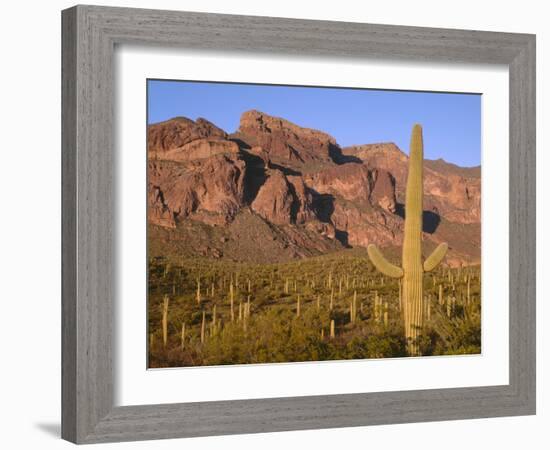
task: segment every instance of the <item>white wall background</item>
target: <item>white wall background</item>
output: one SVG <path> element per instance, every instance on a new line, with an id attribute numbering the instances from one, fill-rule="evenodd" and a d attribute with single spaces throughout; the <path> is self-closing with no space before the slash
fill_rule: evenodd
<path id="1" fill-rule="evenodd" d="M 52 0 L 47 2 L 27 1 L 3 3 L 0 21 L 2 67 L 0 71 L 1 213 L 0 225 L 0 331 L 1 335 L 0 408 L 2 428 L 0 444 L 4 448 L 69 448 L 70 444 L 60 440 L 60 201 L 60 10 L 73 5 L 72 1 Z M 542 208 L 550 188 L 550 179 L 542 177 L 549 161 L 542 151 L 548 143 L 548 131 L 542 127 L 550 121 L 550 95 L 546 85 L 550 78 L 548 66 L 550 33 L 544 1 L 495 1 L 463 0 L 459 3 L 424 0 L 413 2 L 406 0 L 367 3 L 350 0 L 331 2 L 232 0 L 188 0 L 126 1 L 97 1 L 103 5 L 140 7 L 272 16 L 533 33 L 537 33 L 538 229 L 543 230 L 550 225 L 548 208 Z M 249 449 L 305 446 L 332 450 L 344 444 L 390 449 L 405 445 L 409 448 L 460 450 L 467 448 L 532 449 L 547 448 L 550 398 L 544 369 L 550 358 L 548 333 L 542 327 L 550 321 L 549 309 L 542 303 L 546 293 L 543 284 L 538 285 L 538 416 L 309 431 L 119 444 L 116 448 L 178 448 L 184 445 L 189 449 L 230 448 Z M 538 279 L 548 276 L 548 265 L 542 259 L 545 250 L 550 251 L 549 240 L 540 232 Z"/>

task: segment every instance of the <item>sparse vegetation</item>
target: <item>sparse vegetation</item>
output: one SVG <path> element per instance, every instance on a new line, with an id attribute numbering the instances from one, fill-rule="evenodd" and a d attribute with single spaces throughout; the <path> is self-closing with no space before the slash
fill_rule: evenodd
<path id="1" fill-rule="evenodd" d="M 147 241 L 149 260 L 148 288 L 149 366 L 164 367 L 352 359 L 469 353 L 480 353 L 480 267 L 481 227 L 481 168 L 462 168 L 443 161 L 424 161 L 421 126 L 414 127 L 408 156 L 392 142 L 341 147 L 333 136 L 254 110 L 243 112 L 236 133 L 228 133 L 205 119 L 176 118 L 148 126 L 148 224 Z"/>
<path id="2" fill-rule="evenodd" d="M 167 367 L 398 357 L 408 356 L 400 300 L 400 280 L 380 275 L 370 263 L 363 249 L 350 249 L 326 255 L 277 264 L 251 264 L 195 258 L 183 259 L 152 258 L 149 262 L 148 322 L 150 339 L 149 367 Z M 481 351 L 480 267 L 476 266 L 456 269 L 440 267 L 423 278 L 423 289 L 426 307 L 422 336 L 418 341 L 422 355 L 473 354 Z"/>

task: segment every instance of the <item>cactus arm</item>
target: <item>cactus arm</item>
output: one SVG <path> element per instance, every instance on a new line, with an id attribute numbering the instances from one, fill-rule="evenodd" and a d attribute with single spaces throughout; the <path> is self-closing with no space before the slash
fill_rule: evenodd
<path id="1" fill-rule="evenodd" d="M 438 246 L 424 262 L 423 267 L 425 272 L 429 272 L 439 265 L 440 262 L 442 261 L 446 254 L 448 247 L 447 243 L 442 243 L 438 245 Z"/>
<path id="2" fill-rule="evenodd" d="M 370 244 L 367 249 L 370 258 L 372 262 L 379 271 L 388 276 L 394 278 L 399 278 L 403 277 L 403 270 L 399 267 L 392 264 L 384 257 L 380 251 L 374 244 Z"/>

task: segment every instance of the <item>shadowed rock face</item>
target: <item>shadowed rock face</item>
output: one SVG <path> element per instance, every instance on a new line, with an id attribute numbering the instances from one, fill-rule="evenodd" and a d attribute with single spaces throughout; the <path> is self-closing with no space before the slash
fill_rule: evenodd
<path id="1" fill-rule="evenodd" d="M 372 202 L 388 212 L 395 213 L 397 208 L 396 205 L 395 178 L 387 171 L 382 169 L 376 169 L 371 172 L 373 180 L 373 186 L 371 194 L 371 202 Z"/>
<path id="2" fill-rule="evenodd" d="M 282 172 L 278 170 L 273 170 L 269 175 L 266 181 L 261 187 L 256 197 L 251 205 L 252 210 L 259 214 L 263 218 L 272 223 L 277 224 L 290 224 L 292 221 L 292 206 L 294 202 L 294 198 L 291 192 L 290 186 L 286 178 Z"/>
<path id="3" fill-rule="evenodd" d="M 265 183 L 263 184 L 251 205 L 251 209 L 268 221 L 275 224 L 304 224 L 309 221 L 317 219 L 313 204 L 313 195 L 305 184 L 302 178 L 298 176 L 286 176 L 279 170 L 275 169 L 270 171 L 269 175 Z"/>
<path id="4" fill-rule="evenodd" d="M 368 204 L 372 187 L 371 172 L 366 165 L 349 163 L 351 164 L 333 165 L 314 173 L 305 175 L 306 183 L 310 184 L 313 189 L 322 194 L 330 194 L 351 202 L 355 202 L 359 204 Z"/>
<path id="5" fill-rule="evenodd" d="M 159 187 L 151 184 L 148 187 L 148 222 L 155 223 L 161 226 L 169 228 L 175 228 L 176 224 L 173 212 L 166 204 L 163 193 Z"/>
<path id="6" fill-rule="evenodd" d="M 341 148 L 331 136 L 320 131 L 300 127 L 286 120 L 255 111 L 247 111 L 242 116 L 238 131 L 230 135 L 205 119 L 192 120 L 180 117 L 148 126 L 148 220 L 150 224 L 176 233 L 190 224 L 203 224 L 187 239 L 200 241 L 202 248 L 212 248 L 217 258 L 224 253 L 211 240 L 208 228 L 223 225 L 230 235 L 227 239 L 241 237 L 252 231 L 243 224 L 255 223 L 254 243 L 260 251 L 270 242 L 268 247 L 280 249 L 279 259 L 309 256 L 348 246 L 366 246 L 371 242 L 382 246 L 400 245 L 403 233 L 403 204 L 408 162 L 408 157 L 393 143 L 373 144 Z M 479 168 L 463 168 L 439 160 L 425 162 L 424 238 L 435 243 L 450 242 L 450 262 L 478 263 L 480 258 L 481 181 Z M 232 253 L 232 259 L 246 260 L 247 254 Z"/>
<path id="7" fill-rule="evenodd" d="M 463 168 L 447 163 L 442 160 L 424 162 L 424 205 L 425 209 L 436 212 L 450 221 L 465 224 L 471 224 L 480 223 L 481 217 L 481 176 L 479 168 Z M 386 170 L 394 177 L 396 186 L 396 193 L 398 197 L 404 199 L 408 162 L 408 157 L 393 143 L 373 144 L 349 147 L 343 149 L 344 154 L 360 158 L 368 166 Z"/>

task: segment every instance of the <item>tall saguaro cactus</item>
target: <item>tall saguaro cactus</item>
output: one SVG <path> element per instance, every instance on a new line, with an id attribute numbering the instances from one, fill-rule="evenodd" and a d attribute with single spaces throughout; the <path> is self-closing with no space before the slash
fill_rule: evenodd
<path id="1" fill-rule="evenodd" d="M 413 127 L 410 144 L 409 167 L 406 190 L 404 239 L 402 251 L 402 268 L 391 264 L 382 254 L 376 246 L 372 244 L 368 246 L 368 253 L 372 262 L 381 273 L 394 278 L 402 278 L 402 293 L 404 325 L 409 354 L 413 356 L 419 356 L 418 339 L 424 322 L 423 273 L 431 271 L 441 262 L 445 255 L 448 247 L 446 243 L 440 244 L 428 258 L 422 264 L 422 252 L 421 248 L 423 219 L 423 150 L 422 127 L 417 124 Z"/>

